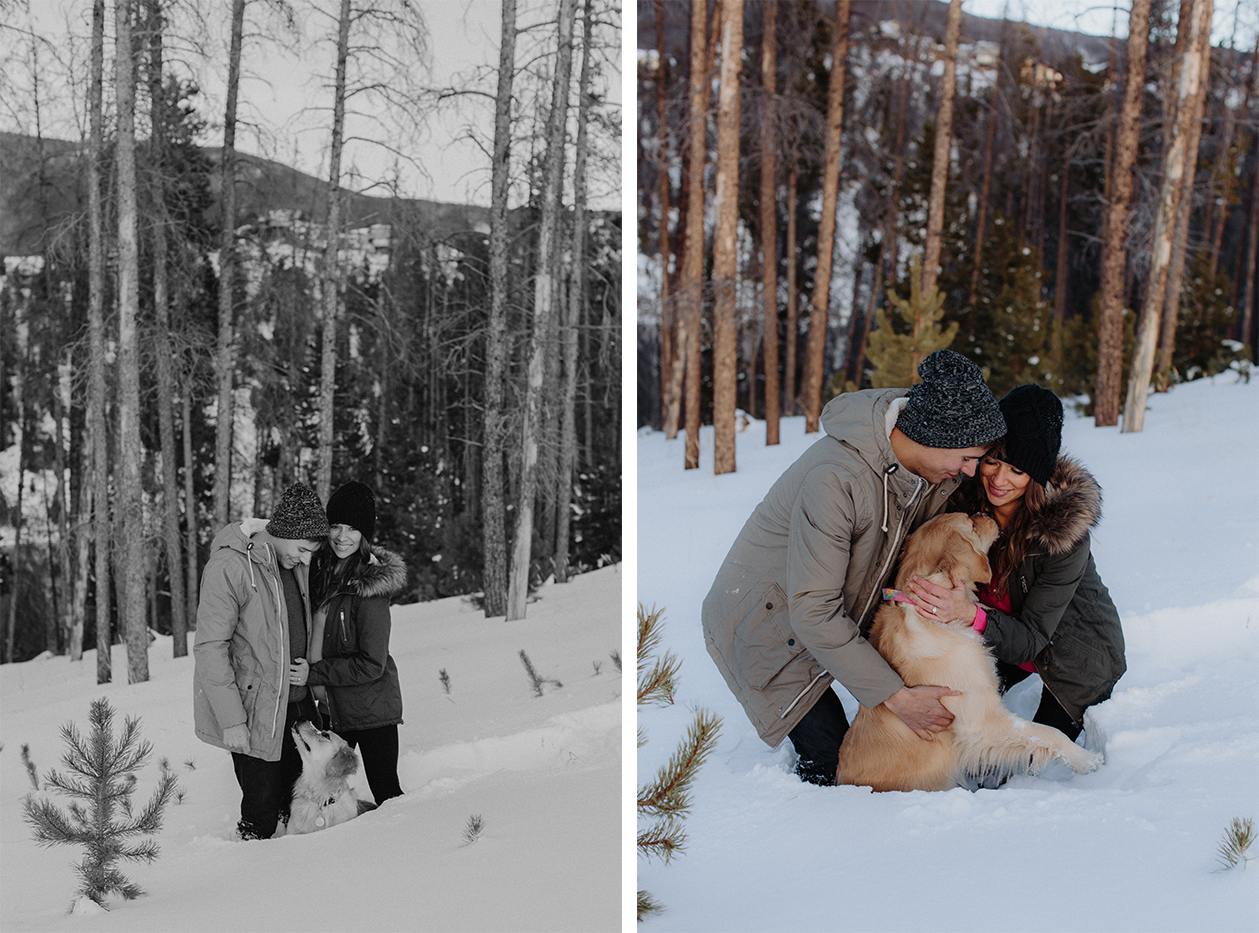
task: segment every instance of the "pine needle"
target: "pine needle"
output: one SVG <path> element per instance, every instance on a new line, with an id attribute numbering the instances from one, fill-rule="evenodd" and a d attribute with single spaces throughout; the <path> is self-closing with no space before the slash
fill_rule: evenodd
<path id="1" fill-rule="evenodd" d="M 1252 818 L 1233 818 L 1218 849 L 1217 860 L 1222 864 L 1220 870 L 1229 870 L 1240 864 L 1243 868 L 1255 857 L 1249 853 L 1256 839 L 1256 835 Z"/>

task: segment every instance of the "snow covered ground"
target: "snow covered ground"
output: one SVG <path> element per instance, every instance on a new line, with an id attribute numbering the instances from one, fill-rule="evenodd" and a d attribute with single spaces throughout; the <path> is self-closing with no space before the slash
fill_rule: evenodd
<path id="1" fill-rule="evenodd" d="M 542 588 L 523 622 L 488 619 L 459 598 L 393 608 L 392 653 L 399 667 L 405 706 L 399 773 L 405 796 L 344 825 L 319 833 L 244 844 L 233 838 L 240 797 L 227 753 L 204 744 L 192 734 L 191 656 L 173 661 L 169 639 L 159 639 L 150 649 L 151 681 L 138 685 L 96 685 L 94 651 L 77 664 L 55 657 L 0 668 L 0 930 L 73 931 L 619 930 L 622 916 L 622 677 L 610 655 L 622 652 L 620 565 Z M 102 695 L 116 708 L 116 729 L 127 714 L 141 717 L 141 733 L 154 747 L 154 757 L 139 775 L 136 804 L 146 802 L 158 776 L 158 758 L 168 759 L 186 793 L 182 804 L 169 806 L 155 864 L 121 864 L 122 872 L 149 892 L 141 899 L 113 903 L 111 912 L 89 916 L 65 915 L 77 884 L 78 848 L 36 846 L 22 817 L 21 800 L 31 789 L 19 755 L 25 742 L 40 773 L 61 766 L 60 726 L 72 720 L 86 733 L 89 703 Z M 541 677 L 560 681 L 535 698 L 519 654 L 524 649 Z M 473 814 L 484 822 L 482 837 L 467 845 L 463 834 Z M 113 655 L 114 670 L 125 682 L 125 654 L 119 646 Z M 361 772 L 356 777 L 360 796 L 371 799 Z M 450 679 L 448 695 L 439 678 L 443 669 Z M 53 792 L 49 797 L 64 808 L 67 799 Z"/>
<path id="2" fill-rule="evenodd" d="M 785 419 L 779 448 L 764 447 L 764 422 L 754 422 L 738 438 L 736 474 L 712 476 L 712 428 L 701 431 L 701 470 L 683 471 L 683 442 L 646 430 L 638 432 L 638 601 L 665 608 L 664 649 L 683 659 L 677 705 L 639 711 L 648 740 L 638 753 L 638 782 L 645 783 L 673 750 L 698 706 L 723 716 L 722 739 L 695 783 L 687 851 L 669 865 L 638 860 L 638 883 L 666 909 L 640 925 L 644 933 L 668 930 L 1259 931 L 1259 866 L 1217 872 L 1216 851 L 1233 817 L 1259 818 L 1259 382 L 1241 383 L 1231 373 L 1151 397 L 1142 434 L 1122 434 L 1068 413 L 1063 448 L 1092 470 L 1104 489 L 1104 518 L 1092 541 L 1097 565 L 1123 616 L 1129 668 L 1110 700 L 1094 709 L 1094 739 L 1107 755 L 1100 771 L 1062 781 L 1018 776 L 998 790 L 874 794 L 863 787 L 815 787 L 795 779 L 789 741 L 773 751 L 761 742 L 706 653 L 699 621 L 701 603 L 738 529 L 783 469 L 816 438 L 803 435 L 803 418 Z M 1040 678 L 1032 677 L 1010 693 L 1009 704 L 1028 719 L 1035 711 Z M 851 715 L 856 702 L 839 690 Z"/>

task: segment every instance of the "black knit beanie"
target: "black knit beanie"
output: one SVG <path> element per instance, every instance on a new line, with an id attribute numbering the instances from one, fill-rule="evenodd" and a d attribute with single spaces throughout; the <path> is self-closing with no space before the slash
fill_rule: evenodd
<path id="1" fill-rule="evenodd" d="M 319 541 L 326 539 L 329 531 L 329 525 L 318 496 L 312 488 L 302 483 L 295 483 L 286 488 L 266 527 L 269 534 L 277 538 Z"/>
<path id="2" fill-rule="evenodd" d="M 946 449 L 963 449 L 987 444 L 1001 437 L 1007 429 L 1001 411 L 983 379 L 982 371 L 974 362 L 955 352 L 942 349 L 928 355 L 917 369 L 922 381 L 910 388 L 908 400 L 895 425 L 909 439 L 926 447 Z"/>
<path id="3" fill-rule="evenodd" d="M 330 498 L 327 505 L 327 519 L 330 525 L 343 524 L 351 527 L 358 531 L 369 541 L 373 540 L 376 517 L 374 494 L 370 488 L 364 484 L 356 481 L 348 481 L 337 489 Z"/>
<path id="4" fill-rule="evenodd" d="M 999 405 L 1007 426 L 1007 432 L 1003 441 L 1004 453 L 1001 459 L 1016 469 L 1026 473 L 1039 484 L 1045 485 L 1052 475 L 1059 454 L 1064 416 L 1062 403 L 1052 391 L 1035 384 L 1023 384 L 1012 389 L 1000 400 Z"/>

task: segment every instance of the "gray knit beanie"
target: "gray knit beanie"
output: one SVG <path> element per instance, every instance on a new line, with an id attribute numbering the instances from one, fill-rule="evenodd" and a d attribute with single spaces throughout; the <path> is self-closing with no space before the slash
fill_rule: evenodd
<path id="1" fill-rule="evenodd" d="M 286 488 L 266 527 L 269 534 L 276 538 L 321 541 L 329 535 L 329 525 L 325 511 L 315 491 L 305 484 L 295 483 Z"/>
<path id="2" fill-rule="evenodd" d="M 953 351 L 942 349 L 928 355 L 917 369 L 922 381 L 910 388 L 908 401 L 898 418 L 896 426 L 910 440 L 927 447 L 945 449 L 963 449 L 987 444 L 1005 435 L 1006 427 L 1000 408 L 983 379 L 982 371 L 974 362 Z"/>

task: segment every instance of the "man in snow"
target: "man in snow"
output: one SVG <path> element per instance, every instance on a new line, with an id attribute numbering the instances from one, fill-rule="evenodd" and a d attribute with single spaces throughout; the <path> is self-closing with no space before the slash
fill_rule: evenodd
<path id="1" fill-rule="evenodd" d="M 799 756 L 797 774 L 805 781 L 832 785 L 848 717 L 830 684 L 836 679 L 868 709 L 884 703 L 924 740 L 947 727 L 953 718 L 939 698 L 957 693 L 945 685 L 908 687 L 865 638 L 905 536 L 942 510 L 963 476 L 973 476 L 980 459 L 1005 432 L 1004 419 L 977 365 L 955 352 L 940 349 L 926 358 L 917 370 L 922 381 L 910 389 L 867 390 L 839 396 L 826 405 L 820 420 L 825 434 L 782 474 L 742 528 L 703 604 L 702 618 L 707 648 L 763 740 L 773 747 L 789 737 Z"/>
<path id="2" fill-rule="evenodd" d="M 311 557 L 327 540 L 329 526 L 323 505 L 312 488 L 297 482 L 286 489 L 270 521 L 251 517 L 223 528 L 214 539 L 202 579 L 194 651 L 194 717 L 196 734 L 205 742 L 231 751 L 242 798 L 238 831 L 242 839 L 270 838 L 290 803 L 292 785 L 301 772 L 301 760 L 290 733 L 294 725 L 305 718 L 319 725 L 320 719 L 307 687 L 289 687 L 289 664 L 305 656 L 311 627 L 308 574 Z"/>

